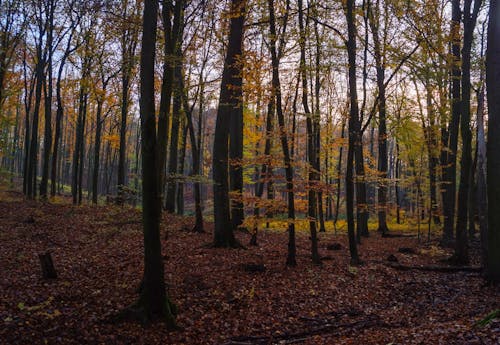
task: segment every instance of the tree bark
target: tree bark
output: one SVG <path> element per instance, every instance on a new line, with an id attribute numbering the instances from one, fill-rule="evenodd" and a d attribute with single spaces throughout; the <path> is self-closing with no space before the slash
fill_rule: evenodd
<path id="1" fill-rule="evenodd" d="M 472 0 L 465 0 L 463 13 L 464 33 L 462 53 L 461 73 L 461 88 L 462 92 L 461 99 L 461 119 L 460 124 L 462 143 L 462 150 L 460 176 L 460 182 L 458 194 L 458 203 L 456 231 L 456 241 L 454 257 L 458 264 L 467 264 L 469 260 L 467 241 L 468 211 L 468 207 L 472 161 L 472 135 L 470 125 L 470 121 L 471 117 L 470 113 L 471 81 L 470 71 L 471 67 L 471 51 L 472 47 L 474 30 L 478 13 L 483 0 L 475 0 L 473 9 L 471 13 Z"/>
<path id="2" fill-rule="evenodd" d="M 461 13 L 459 0 L 452 0 L 452 20 L 450 29 L 452 41 L 451 45 L 452 65 L 450 73 L 451 79 L 451 119 L 448 128 L 448 135 L 442 137 L 445 150 L 445 159 L 442 163 L 444 172 L 443 197 L 444 228 L 443 233 L 442 244 L 446 246 L 450 245 L 454 238 L 453 231 L 454 230 L 456 198 L 456 157 L 458 142 L 458 133 L 460 121 L 461 106 L 460 102 L 461 92 L 460 47 L 460 23 Z"/>
<path id="3" fill-rule="evenodd" d="M 173 45 L 172 47 L 174 56 L 173 61 L 173 83 L 172 120 L 170 142 L 169 154 L 167 188 L 165 206 L 166 211 L 174 214 L 177 189 L 177 182 L 172 178 L 177 174 L 178 164 L 178 151 L 180 124 L 182 105 L 182 91 L 179 86 L 183 77 L 182 74 L 182 37 L 184 28 L 183 12 L 184 0 L 180 0 L 175 2 L 174 13 L 174 20 L 172 29 Z"/>
<path id="4" fill-rule="evenodd" d="M 346 176 L 345 180 L 346 196 L 346 207 L 348 231 L 349 247 L 351 258 L 351 264 L 355 265 L 359 264 L 360 260 L 358 255 L 354 224 L 354 189 L 353 164 L 356 147 L 361 144 L 360 139 L 360 130 L 356 78 L 356 41 L 355 10 L 355 0 L 347 0 L 345 12 L 348 32 L 348 40 L 346 43 L 348 55 L 348 60 L 349 70 L 348 72 L 349 82 L 350 109 L 348 131 L 348 146 Z M 360 164 L 362 167 L 363 163 L 361 160 Z M 358 155 L 355 160 L 358 161 Z M 360 231 L 358 223 L 358 232 Z"/>
<path id="5" fill-rule="evenodd" d="M 313 263 L 317 264 L 321 263 L 318 250 L 317 227 L 317 196 L 315 191 L 317 184 L 317 175 L 315 169 L 317 164 L 317 160 L 316 156 L 317 152 L 316 147 L 315 124 L 312 118 L 316 116 L 311 113 L 308 102 L 308 96 L 306 67 L 305 54 L 306 37 L 304 25 L 303 5 L 302 0 L 298 0 L 298 13 L 300 37 L 299 41 L 300 49 L 300 72 L 302 80 L 302 102 L 306 118 L 307 136 L 308 179 L 308 213 L 311 244 L 311 254 Z"/>
<path id="6" fill-rule="evenodd" d="M 213 246 L 218 247 L 238 247 L 239 245 L 234 235 L 234 228 L 231 222 L 231 215 L 229 193 L 229 176 L 228 172 L 229 166 L 229 136 L 231 118 L 240 116 L 243 110 L 242 97 L 242 63 L 239 59 L 242 54 L 246 0 L 232 0 L 230 11 L 231 17 L 227 49 L 224 64 L 215 130 L 213 151 L 214 207 L 214 218 L 215 224 Z"/>
<path id="7" fill-rule="evenodd" d="M 500 42 L 498 39 L 500 36 L 500 6 L 498 0 L 490 0 L 488 35 L 488 45 L 486 57 L 486 80 L 488 100 L 488 131 L 487 154 L 487 174 L 488 196 L 488 230 L 487 245 L 488 251 L 487 255 L 486 268 L 487 276 L 489 280 L 497 283 L 500 282 L 500 180 L 498 177 L 500 174 Z"/>
<path id="8" fill-rule="evenodd" d="M 280 137 L 284 158 L 286 183 L 287 201 L 288 233 L 288 246 L 286 264 L 288 266 L 296 266 L 296 252 L 295 229 L 295 213 L 294 190 L 294 183 L 293 179 L 294 175 L 292 161 L 290 151 L 282 106 L 281 87 L 279 73 L 279 56 L 277 52 L 276 41 L 277 36 L 275 22 L 274 0 L 268 0 L 269 21 L 270 35 L 270 48 L 272 68 L 272 90 L 275 101 Z"/>
<path id="9" fill-rule="evenodd" d="M 144 268 L 143 287 L 137 305 L 137 309 L 146 321 L 150 321 L 156 318 L 160 318 L 166 321 L 168 328 L 175 328 L 175 307 L 168 298 L 165 285 L 163 261 L 161 253 L 160 230 L 161 202 L 159 195 L 157 172 L 158 165 L 156 154 L 157 137 L 156 129 L 154 93 L 154 70 L 157 12 L 158 2 L 153 0 L 145 0 L 143 23 L 143 32 L 140 68 L 140 97 L 142 169 L 143 176 L 142 180 L 143 196 L 142 200 L 144 241 Z"/>

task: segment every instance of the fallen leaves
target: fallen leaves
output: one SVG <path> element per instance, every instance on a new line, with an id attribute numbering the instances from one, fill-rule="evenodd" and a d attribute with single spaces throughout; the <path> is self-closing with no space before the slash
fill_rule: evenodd
<path id="1" fill-rule="evenodd" d="M 21 195 L 11 194 L 0 203 L 0 343 L 15 344 L 228 344 L 237 340 L 242 344 L 270 343 L 343 344 L 449 344 L 497 344 L 499 337 L 499 324 L 496 318 L 483 327 L 472 327 L 476 322 L 483 319 L 493 310 L 500 308 L 498 288 L 485 286 L 481 276 L 473 272 L 438 272 L 414 270 L 399 271 L 387 266 L 385 260 L 390 253 L 397 256 L 399 264 L 407 266 L 432 266 L 449 252 L 433 245 L 419 244 L 416 238 L 381 238 L 375 233 L 359 247 L 364 266 L 350 267 L 346 236 L 320 233 L 320 252 L 326 253 L 328 244 L 339 243 L 321 267 L 311 264 L 308 234 L 301 232 L 297 235 L 297 268 L 287 268 L 285 264 L 287 239 L 282 231 L 259 231 L 259 246 L 244 250 L 210 249 L 203 245 L 211 241 L 211 224 L 206 224 L 207 234 L 197 234 L 181 230 L 192 223 L 192 219 L 164 215 L 162 227 L 162 244 L 165 260 L 165 275 L 170 295 L 179 308 L 178 322 L 184 331 L 168 333 L 161 323 L 144 328 L 136 323 L 108 323 L 107 318 L 134 302 L 142 274 L 143 258 L 140 212 L 126 207 L 74 207 L 64 203 L 44 204 L 22 200 Z M 59 278 L 51 281 L 42 280 L 37 254 L 51 250 Z M 264 266 L 252 273 L 245 270 L 247 264 Z M 239 240 L 246 244 L 249 236 L 238 232 Z M 399 248 L 415 248 L 413 253 L 400 253 Z M 25 222 L 31 215 L 35 222 Z M 475 266 L 479 256 L 474 252 Z"/>

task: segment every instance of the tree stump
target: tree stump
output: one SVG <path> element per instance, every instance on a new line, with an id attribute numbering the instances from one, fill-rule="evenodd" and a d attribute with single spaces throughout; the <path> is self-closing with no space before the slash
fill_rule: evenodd
<path id="1" fill-rule="evenodd" d="M 42 275 L 44 279 L 56 279 L 57 277 L 57 272 L 56 272 L 50 252 L 46 252 L 46 253 L 37 255 L 39 256 L 39 258 L 42 270 Z"/>
<path id="2" fill-rule="evenodd" d="M 391 254 L 387 257 L 387 261 L 392 262 L 398 262 L 398 260 L 396 256 L 392 254 Z"/>
<path id="3" fill-rule="evenodd" d="M 260 263 L 246 263 L 241 265 L 244 271 L 252 273 L 260 273 L 265 272 L 266 268 L 264 264 Z"/>
<path id="4" fill-rule="evenodd" d="M 402 247 L 398 249 L 399 254 L 400 253 L 407 254 L 417 254 L 417 252 L 414 248 L 406 247 Z"/>
<path id="5" fill-rule="evenodd" d="M 331 250 L 335 251 L 340 250 L 342 249 L 342 245 L 339 243 L 333 243 L 328 245 L 327 246 L 327 250 Z"/>

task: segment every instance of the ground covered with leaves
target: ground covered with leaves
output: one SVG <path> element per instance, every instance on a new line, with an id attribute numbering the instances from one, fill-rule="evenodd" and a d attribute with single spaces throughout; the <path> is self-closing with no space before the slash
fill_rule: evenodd
<path id="1" fill-rule="evenodd" d="M 205 235 L 189 232 L 193 219 L 164 215 L 162 227 L 162 242 L 169 293 L 179 308 L 178 323 L 182 330 L 168 333 L 161 323 L 145 326 L 131 322 L 114 322 L 113 315 L 135 301 L 142 272 L 143 253 L 140 212 L 127 207 L 95 206 L 74 207 L 62 201 L 49 203 L 26 201 L 18 191 L 2 191 L 0 198 L 0 344 L 289 344 L 498 344 L 500 340 L 500 320 L 494 318 L 483 327 L 475 324 L 500 307 L 499 287 L 486 286 L 479 272 L 474 271 L 448 272 L 421 271 L 415 266 L 446 265 L 440 262 L 451 253 L 437 247 L 434 242 L 418 242 L 416 238 L 382 238 L 375 232 L 358 247 L 365 265 L 350 268 L 346 234 L 320 233 L 320 250 L 324 260 L 321 266 L 312 265 L 309 254 L 310 242 L 306 231 L 297 234 L 298 267 L 285 268 L 287 237 L 284 230 L 262 231 L 259 235 L 259 246 L 241 250 L 211 249 L 204 245 L 211 241 L 211 226 L 207 223 Z M 38 254 L 51 251 L 59 277 L 53 280 L 42 280 Z M 237 235 L 242 243 L 248 243 L 249 236 L 243 233 Z M 340 250 L 329 250 L 333 243 L 340 243 Z M 406 270 L 396 269 L 397 264 L 415 268 Z M 475 252 L 473 265 L 479 263 Z M 259 268 L 254 272 L 248 272 L 248 268 Z"/>

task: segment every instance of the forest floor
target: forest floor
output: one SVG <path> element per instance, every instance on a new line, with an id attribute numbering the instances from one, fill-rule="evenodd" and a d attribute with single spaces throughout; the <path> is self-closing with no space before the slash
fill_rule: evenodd
<path id="1" fill-rule="evenodd" d="M 286 231 L 264 231 L 259 233 L 259 246 L 242 250 L 210 249 L 205 246 L 211 239 L 211 225 L 207 223 L 205 235 L 188 232 L 193 219 L 164 215 L 162 229 L 162 246 L 165 256 L 165 274 L 170 295 L 179 308 L 178 323 L 184 330 L 168 333 L 161 322 L 145 327 L 133 322 L 112 323 L 110 317 L 135 301 L 142 272 L 143 256 L 142 237 L 139 211 L 127 207 L 101 206 L 72 206 L 63 200 L 45 203 L 24 200 L 21 192 L 3 189 L 0 193 L 0 344 L 329 344 L 498 344 L 500 340 L 500 319 L 494 319 L 483 328 L 474 325 L 500 306 L 500 292 L 498 287 L 487 286 L 478 272 L 448 273 L 416 270 L 396 270 L 387 259 L 392 253 L 402 265 L 445 265 L 439 261 L 449 256 L 450 251 L 437 247 L 436 241 L 418 243 L 416 238 L 382 238 L 375 232 L 358 247 L 365 265 L 356 268 L 350 267 L 346 234 L 334 235 L 330 232 L 320 234 L 320 251 L 324 258 L 322 266 L 313 266 L 309 254 L 310 242 L 306 231 L 297 233 L 298 267 L 285 268 L 287 241 Z M 42 280 L 38 254 L 51 251 L 59 277 L 53 280 Z M 247 272 L 243 266 L 249 263 L 265 265 L 265 272 Z M 342 248 L 336 251 L 327 250 L 327 245 L 340 242 Z M 414 249 L 414 254 L 404 254 L 397 251 L 403 247 Z M 237 236 L 244 243 L 248 243 L 248 235 L 242 233 Z M 473 251 L 473 264 L 478 265 L 477 252 Z"/>

